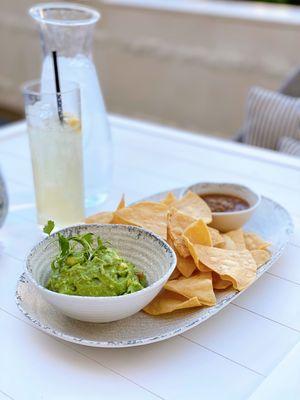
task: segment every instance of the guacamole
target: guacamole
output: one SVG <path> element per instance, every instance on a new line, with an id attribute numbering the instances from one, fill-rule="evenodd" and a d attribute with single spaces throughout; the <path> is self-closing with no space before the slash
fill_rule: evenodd
<path id="1" fill-rule="evenodd" d="M 51 273 L 46 288 L 52 291 L 64 294 L 83 296 L 117 296 L 136 292 L 147 286 L 145 275 L 137 270 L 135 266 L 118 255 L 117 251 L 106 244 L 98 237 L 91 233 L 71 237 L 67 238 L 58 233 L 59 253 L 51 263 Z"/>

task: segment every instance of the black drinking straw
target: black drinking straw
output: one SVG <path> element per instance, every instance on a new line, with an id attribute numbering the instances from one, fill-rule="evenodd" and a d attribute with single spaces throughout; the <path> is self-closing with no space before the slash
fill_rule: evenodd
<path id="1" fill-rule="evenodd" d="M 59 75 L 58 70 L 57 55 L 56 51 L 52 51 L 53 62 L 55 79 L 56 93 L 57 102 L 58 114 L 59 119 L 61 123 L 62 125 L 63 123 L 63 111 L 61 93 L 60 88 Z"/>

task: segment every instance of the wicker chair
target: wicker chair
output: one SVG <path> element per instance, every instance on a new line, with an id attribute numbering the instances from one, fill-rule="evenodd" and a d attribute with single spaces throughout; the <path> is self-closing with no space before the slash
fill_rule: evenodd
<path id="1" fill-rule="evenodd" d="M 295 97 L 300 97 L 300 69 L 297 69 L 290 74 L 283 83 L 278 90 L 278 92 L 288 96 Z M 235 141 L 243 143 L 243 134 L 242 127 L 232 139 Z"/>

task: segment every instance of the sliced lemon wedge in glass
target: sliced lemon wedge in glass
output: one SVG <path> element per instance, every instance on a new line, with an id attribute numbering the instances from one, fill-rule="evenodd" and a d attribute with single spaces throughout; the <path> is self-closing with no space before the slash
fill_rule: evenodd
<path id="1" fill-rule="evenodd" d="M 66 113 L 64 115 L 64 119 L 65 121 L 75 132 L 80 133 L 81 133 L 81 121 L 76 117 Z"/>

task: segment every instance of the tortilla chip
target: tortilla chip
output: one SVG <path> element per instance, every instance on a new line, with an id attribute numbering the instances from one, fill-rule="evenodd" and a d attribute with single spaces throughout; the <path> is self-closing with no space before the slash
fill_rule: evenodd
<path id="1" fill-rule="evenodd" d="M 167 282 L 164 287 L 167 290 L 177 293 L 190 299 L 197 297 L 200 303 L 204 305 L 211 306 L 216 304 L 216 298 L 213 290 L 212 281 L 212 275 L 210 271 L 205 273 L 198 273 L 189 278 L 182 277 L 178 279 Z"/>
<path id="2" fill-rule="evenodd" d="M 201 244 L 211 246 L 212 242 L 209 230 L 205 223 L 200 219 L 189 226 L 184 232 L 182 236 L 187 247 L 193 259 L 195 264 L 200 271 L 205 272 L 211 271 L 207 267 L 200 262 L 199 261 L 194 249 L 194 244 Z"/>
<path id="3" fill-rule="evenodd" d="M 182 276 L 178 268 L 176 266 L 170 277 L 169 276 L 169 280 L 177 279 L 181 276 Z"/>
<path id="4" fill-rule="evenodd" d="M 130 224 L 125 220 L 124 220 L 116 215 L 116 213 L 114 213 L 112 223 L 115 224 L 122 224 L 129 225 L 133 225 L 135 224 Z"/>
<path id="5" fill-rule="evenodd" d="M 224 241 L 225 242 L 217 244 L 216 247 L 221 248 L 228 250 L 236 250 L 236 245 L 234 241 L 226 234 L 221 234 L 222 237 Z"/>
<path id="6" fill-rule="evenodd" d="M 213 247 L 198 245 L 194 245 L 194 249 L 199 260 L 201 262 L 210 269 L 219 274 L 222 279 L 232 282 L 234 288 L 240 291 L 249 286 L 254 280 L 256 276 L 256 264 L 251 254 L 248 250 L 227 250 Z"/>
<path id="7" fill-rule="evenodd" d="M 85 218 L 85 223 L 95 223 L 104 224 L 108 224 L 112 223 L 113 217 L 114 217 L 114 213 L 112 212 L 102 212 L 95 214 Z"/>
<path id="8" fill-rule="evenodd" d="M 212 242 L 208 229 L 206 225 L 202 220 L 198 220 L 188 227 L 184 232 L 182 236 L 187 247 L 192 257 L 197 268 L 202 272 L 207 272 L 211 270 L 208 268 L 199 261 L 197 254 L 194 248 L 195 245 L 199 244 L 211 246 Z"/>
<path id="9" fill-rule="evenodd" d="M 244 237 L 246 246 L 247 249 L 251 251 L 252 250 L 264 250 L 268 248 L 271 244 L 267 242 L 266 242 L 256 234 L 254 233 L 249 233 L 251 232 L 247 233 L 244 233 Z"/>
<path id="10" fill-rule="evenodd" d="M 174 192 L 168 192 L 168 193 L 164 199 L 160 201 L 162 202 L 161 203 L 165 204 L 168 208 L 169 207 L 177 200 L 176 196 L 172 193 Z"/>
<path id="11" fill-rule="evenodd" d="M 170 209 L 168 216 L 168 233 L 173 242 L 174 245 L 179 254 L 183 257 L 188 257 L 190 254 L 182 236 L 185 229 L 194 222 L 193 218 L 173 208 Z"/>
<path id="12" fill-rule="evenodd" d="M 193 244 L 201 244 L 207 246 L 212 246 L 212 241 L 210 233 L 207 226 L 204 222 L 203 220 L 198 220 L 193 223 L 186 228 L 183 233 L 183 238 L 185 241 L 187 240 Z"/>
<path id="13" fill-rule="evenodd" d="M 196 248 L 197 245 L 193 244 L 187 237 L 184 237 L 185 242 L 187 246 L 191 256 L 192 256 L 194 263 L 198 269 L 202 272 L 208 272 L 211 270 L 206 266 L 200 261 L 197 253 Z"/>
<path id="14" fill-rule="evenodd" d="M 202 306 L 197 297 L 192 298 L 188 299 L 187 298 L 176 293 L 165 290 L 161 291 L 151 303 L 147 305 L 144 309 L 145 312 L 151 315 L 159 315 L 169 313 L 176 310 Z"/>
<path id="15" fill-rule="evenodd" d="M 180 273 L 181 274 L 186 277 L 190 277 L 192 275 L 196 268 L 196 266 L 191 256 L 189 256 L 185 258 L 180 255 L 176 249 L 172 240 L 169 235 L 167 241 L 167 243 L 172 247 L 176 254 L 177 258 L 177 266 L 176 266 Z"/>
<path id="16" fill-rule="evenodd" d="M 117 207 L 117 211 L 118 210 L 122 209 L 126 207 L 125 202 L 125 198 L 124 194 L 123 194 L 119 203 Z"/>
<path id="17" fill-rule="evenodd" d="M 167 232 L 167 242 L 172 248 L 176 253 L 176 249 L 174 245 L 173 241 L 170 236 L 169 232 Z"/>
<path id="18" fill-rule="evenodd" d="M 173 207 L 195 219 L 201 219 L 207 224 L 212 221 L 212 214 L 210 209 L 204 200 L 203 200 L 195 193 L 188 191 L 183 197 L 172 204 Z"/>
<path id="19" fill-rule="evenodd" d="M 216 290 L 222 290 L 226 289 L 231 286 L 232 286 L 232 283 L 229 281 L 223 280 L 217 273 L 213 272 L 212 274 L 213 288 Z"/>
<path id="20" fill-rule="evenodd" d="M 267 262 L 271 257 L 271 255 L 269 251 L 265 250 L 252 250 L 251 253 L 256 263 L 257 267 L 258 268 Z"/>
<path id="21" fill-rule="evenodd" d="M 177 257 L 177 267 L 180 272 L 183 276 L 187 278 L 191 276 L 196 269 L 196 265 L 192 257 L 190 256 L 185 258 L 176 253 Z"/>
<path id="22" fill-rule="evenodd" d="M 119 203 L 116 209 L 116 211 L 122 209 L 126 207 L 125 202 L 125 198 L 124 194 L 123 194 Z M 124 223 L 123 221 L 118 218 L 115 214 L 114 212 L 113 217 L 113 218 L 111 223 L 116 224 L 120 224 Z"/>
<path id="23" fill-rule="evenodd" d="M 211 237 L 212 242 L 212 246 L 216 246 L 224 243 L 224 239 L 222 235 L 221 235 L 217 229 L 210 227 L 208 227 L 209 232 Z"/>
<path id="24" fill-rule="evenodd" d="M 115 212 L 114 220 L 118 223 L 123 223 L 123 224 L 139 226 L 149 230 L 155 233 L 165 239 L 167 238 L 167 208 L 164 204 L 147 201 L 141 202 L 125 208 L 120 209 Z"/>
<path id="25" fill-rule="evenodd" d="M 235 243 L 237 251 L 238 250 L 245 250 L 246 248 L 246 246 L 244 236 L 242 229 L 238 229 L 226 233 L 227 236 Z"/>

